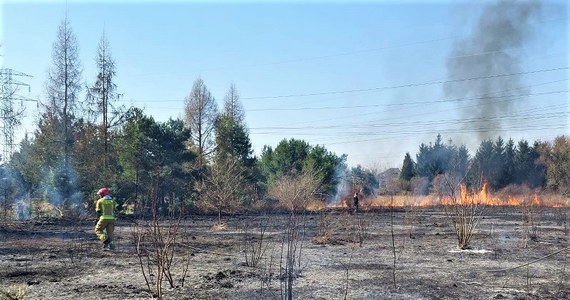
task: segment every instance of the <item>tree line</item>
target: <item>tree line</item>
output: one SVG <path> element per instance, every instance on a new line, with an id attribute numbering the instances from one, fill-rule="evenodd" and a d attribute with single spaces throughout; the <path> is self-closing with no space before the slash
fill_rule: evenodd
<path id="1" fill-rule="evenodd" d="M 280 201 L 294 193 L 299 186 L 316 201 L 332 201 L 358 191 L 367 196 L 374 195 L 379 187 L 378 174 L 359 166 L 348 169 L 345 155 L 336 155 L 324 147 L 293 138 L 282 140 L 275 148 L 265 145 L 259 157 L 254 156 L 238 89 L 230 83 L 221 108 L 201 77 L 195 80 L 184 101 L 183 118 L 159 122 L 139 108 L 119 105 L 121 97 L 116 81 L 116 66 L 109 43 L 103 33 L 99 42 L 95 59 L 97 70 L 91 83 L 83 83 L 78 42 L 68 19 L 64 19 L 58 28 L 46 84 L 46 91 L 33 135 L 26 135 L 13 155 L 2 160 L 0 187 L 4 190 L 3 205 L 5 213 L 9 206 L 24 198 L 49 201 L 61 211 L 90 208 L 96 199 L 95 191 L 102 186 L 109 187 L 119 202 L 134 208 L 135 213 L 143 215 L 155 210 L 165 213 L 173 209 L 191 208 L 219 213 L 247 209 Z M 433 191 L 434 181 L 443 174 L 452 174 L 473 185 L 478 178 L 484 178 L 496 189 L 512 184 L 523 184 L 569 194 L 570 143 L 567 137 L 559 137 L 553 143 L 539 142 L 530 145 L 525 140 L 516 144 L 511 140 L 484 141 L 472 159 L 466 147 L 445 143 L 439 135 L 433 144 L 421 144 L 415 162 L 407 152 L 400 174 L 400 190 L 428 193 Z M 299 208 L 298 203 L 285 203 L 288 208 Z"/>
<path id="2" fill-rule="evenodd" d="M 472 187 L 480 186 L 484 181 L 491 189 L 498 190 L 514 185 L 524 186 L 534 189 L 539 188 L 566 195 L 570 195 L 570 136 L 559 136 L 552 142 L 536 141 L 531 144 L 522 138 L 517 144 L 512 138 L 505 142 L 503 138 L 499 137 L 494 140 L 488 139 L 481 142 L 473 157 L 470 157 L 468 149 L 464 145 L 458 146 L 454 145 L 450 139 L 447 144 L 443 142 L 441 135 L 437 135 L 435 143 L 421 144 L 415 160 L 407 152 L 404 158 L 399 178 L 402 190 L 413 191 L 420 194 L 430 193 L 437 188 L 437 182 L 441 176 L 452 176 L 456 182 L 463 182 Z"/>
<path id="3" fill-rule="evenodd" d="M 219 108 L 216 100 L 202 79 L 197 78 L 184 100 L 184 118 L 159 122 L 139 108 L 119 106 L 121 96 L 116 81 L 116 66 L 109 43 L 103 33 L 99 42 L 95 59 L 97 71 L 91 84 L 84 84 L 77 40 L 68 19 L 64 19 L 58 28 L 46 84 L 46 93 L 34 133 L 23 138 L 18 151 L 8 158 L 2 158 L 3 164 L 2 171 L 21 184 L 16 188 L 14 183 L 4 184 L 12 187 L 13 193 L 4 197 L 5 204 L 24 196 L 35 199 L 46 199 L 62 210 L 91 206 L 95 199 L 95 191 L 102 186 L 108 186 L 122 204 L 132 204 L 137 213 L 144 214 L 154 209 L 165 212 L 174 207 L 190 207 L 219 212 L 251 207 L 266 199 L 271 189 L 283 182 L 282 178 L 297 180 L 311 177 L 314 197 L 324 200 L 334 196 L 339 179 L 339 169 L 346 169 L 346 155 L 338 156 L 321 146 L 314 146 L 300 140 L 284 139 L 274 148 L 266 145 L 260 157 L 254 156 L 237 87 L 231 83 L 223 100 L 223 107 Z"/>

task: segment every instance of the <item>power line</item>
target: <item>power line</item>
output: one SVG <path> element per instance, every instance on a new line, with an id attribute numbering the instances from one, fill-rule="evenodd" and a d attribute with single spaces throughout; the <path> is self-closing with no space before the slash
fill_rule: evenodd
<path id="1" fill-rule="evenodd" d="M 465 97 L 450 99 L 446 99 L 427 101 L 402 102 L 385 104 L 364 105 L 336 106 L 307 107 L 287 108 L 271 108 L 249 109 L 245 110 L 248 112 L 267 111 L 293 111 L 310 110 L 333 109 L 362 108 L 374 107 L 391 106 L 421 105 L 437 103 L 456 102 L 487 98 L 491 95 L 506 92 L 526 89 L 570 80 L 570 78 L 565 78 L 563 79 L 539 83 L 516 88 L 503 90 L 492 92 L 488 95 L 475 96 L 471 98 L 463 98 Z M 157 103 L 172 102 L 183 104 L 184 100 L 180 99 L 174 100 L 161 99 L 163 100 L 140 100 L 143 102 Z M 161 106 L 161 107 L 152 109 L 163 109 L 167 110 L 176 109 L 181 109 L 178 107 L 168 107 Z M 375 91 L 361 91 L 362 94 Z M 330 98 L 333 99 L 346 99 L 344 96 L 339 98 Z M 538 95 L 536 94 L 528 94 L 531 95 Z"/>
<path id="2" fill-rule="evenodd" d="M 493 133 L 497 132 L 496 128 L 487 128 L 482 127 L 478 128 L 465 129 L 447 130 L 439 130 L 435 129 L 433 130 L 417 131 L 401 132 L 388 136 L 376 138 L 363 139 L 355 140 L 347 140 L 346 138 L 341 141 L 335 142 L 325 142 L 321 144 L 326 145 L 335 145 L 356 143 L 373 142 L 386 141 L 393 140 L 397 135 L 397 138 L 401 138 L 405 136 L 416 136 L 419 134 L 430 134 L 434 135 L 443 133 L 446 134 L 454 134 L 477 133 Z M 557 129 L 564 129 L 564 126 L 552 126 L 552 127 L 540 129 L 533 129 L 523 128 L 511 129 L 511 131 L 516 132 L 520 132 L 527 133 L 530 131 L 540 131 L 550 129 L 552 130 Z"/>
<path id="3" fill-rule="evenodd" d="M 520 87 L 501 90 L 494 91 L 484 95 L 482 94 L 474 96 L 477 97 L 481 97 L 485 96 L 490 98 L 495 97 L 491 95 L 499 95 L 506 92 L 511 92 L 519 90 L 523 90 L 538 86 L 569 80 L 566 77 L 565 79 L 524 86 Z M 332 120 L 336 120 L 338 118 L 330 118 L 324 119 L 314 120 L 296 123 L 299 124 L 305 124 L 318 123 Z M 431 114 L 430 112 L 425 112 L 422 110 L 421 112 L 413 114 L 406 115 L 406 117 L 419 117 Z M 471 105 L 456 107 L 463 110 L 472 108 L 476 108 L 479 104 L 475 104 Z M 360 113 L 359 117 L 376 114 L 379 112 L 373 111 L 364 113 Z M 401 108 L 394 108 L 392 109 L 387 109 L 382 112 L 389 113 L 401 110 Z M 504 102 L 510 101 L 517 98 L 504 99 L 506 100 L 495 101 L 489 104 Z M 451 108 L 438 112 L 441 113 L 447 112 L 455 110 Z M 429 101 L 426 103 L 430 104 L 435 101 L 443 101 L 441 100 L 435 100 L 433 101 Z M 399 117 L 394 117 L 390 119 L 399 119 Z M 466 98 L 458 98 L 454 100 L 464 99 Z M 288 122 L 287 124 L 289 125 L 292 123 Z M 386 120 L 385 118 L 382 120 Z"/>
<path id="4" fill-rule="evenodd" d="M 524 75 L 547 72 L 560 71 L 569 69 L 569 67 L 564 67 L 536 70 L 523 72 L 519 72 L 503 74 L 499 74 L 484 76 L 480 76 L 467 78 L 433 81 L 417 83 L 412 83 L 400 85 L 388 86 L 347 90 L 318 92 L 314 93 L 305 93 L 271 96 L 249 97 L 243 97 L 240 99 L 248 100 L 271 99 L 275 99 L 297 97 L 305 97 L 338 94 L 383 90 L 397 89 L 402 88 L 423 86 L 441 84 L 454 83 L 475 80 L 488 79 L 512 76 Z"/>
<path id="5" fill-rule="evenodd" d="M 489 96 L 495 94 L 499 94 L 506 92 L 526 89 L 534 86 L 543 85 L 549 83 L 540 83 L 542 84 L 526 86 L 512 89 L 501 90 L 493 92 L 486 98 L 503 98 L 500 96 Z M 476 103 L 471 105 L 464 105 L 459 107 L 444 109 L 446 110 L 439 110 L 438 113 L 444 113 L 457 110 L 456 109 L 464 110 L 469 109 L 475 109 L 480 105 Z M 319 123 L 338 119 L 338 117 L 333 117 L 335 118 L 321 119 L 302 122 L 298 122 L 295 124 L 308 124 Z M 420 117 L 426 115 L 433 114 L 430 112 L 426 112 L 422 110 L 420 112 L 412 114 L 407 114 L 404 118 L 409 118 Z M 494 101 L 487 104 L 498 104 L 504 102 L 508 102 L 518 98 L 527 97 L 525 96 L 517 95 L 516 97 L 512 97 L 501 100 Z M 374 115 L 379 113 L 375 111 L 368 112 L 359 114 L 359 118 L 366 115 Z M 389 109 L 382 111 L 385 113 L 391 113 L 402 109 L 400 108 L 395 108 L 393 109 Z M 398 120 L 404 117 L 393 117 L 391 118 L 383 118 L 382 121 L 391 120 Z M 442 100 L 437 100 L 433 101 L 426 101 L 426 103 L 431 103 L 436 102 Z M 287 126 L 291 126 L 291 122 L 287 122 Z M 466 98 L 459 98 L 453 100 L 468 99 Z M 556 93 L 560 92 L 560 93 L 568 91 L 556 91 Z"/>
<path id="6" fill-rule="evenodd" d="M 559 91 L 555 91 L 539 93 L 531 93 L 519 95 L 486 96 L 478 97 L 461 98 L 426 101 L 404 102 L 385 104 L 358 105 L 340 106 L 332 106 L 310 107 L 288 108 L 275 108 L 255 109 L 251 109 L 247 110 L 248 112 L 265 111 L 295 111 L 318 110 L 348 109 L 363 108 L 386 107 L 396 106 L 419 105 L 425 105 L 439 103 L 459 102 L 477 100 L 495 98 L 503 98 L 520 97 L 535 96 L 565 93 L 569 90 L 561 90 Z"/>
<path id="7" fill-rule="evenodd" d="M 290 128 L 284 127 L 250 128 L 252 135 L 274 135 L 278 134 L 287 135 L 306 136 L 316 136 L 323 137 L 324 144 L 331 145 L 359 142 L 387 140 L 411 135 L 444 133 L 449 134 L 478 133 L 485 133 L 511 131 L 522 133 L 559 130 L 568 128 L 562 121 L 570 116 L 567 105 L 563 104 L 558 104 L 538 108 L 531 108 L 523 111 L 487 117 L 453 119 L 434 121 L 419 121 L 415 119 L 409 122 L 358 124 L 320 126 L 306 126 Z M 503 124 L 499 127 L 486 125 L 490 122 L 511 122 L 511 124 Z M 331 133 L 315 132 L 320 130 L 335 130 Z M 372 137 L 374 136 L 383 136 L 382 138 L 362 139 L 362 137 Z M 457 125 L 452 127 L 448 125 Z"/>
<path id="8" fill-rule="evenodd" d="M 549 113 L 537 114 L 535 109 L 530 110 L 530 111 L 517 114 L 492 116 L 488 117 L 467 118 L 463 118 L 424 121 L 418 121 L 418 120 L 399 122 L 364 124 L 334 125 L 312 126 L 286 127 L 260 127 L 248 128 L 252 130 L 321 130 L 345 128 L 358 129 L 376 129 L 386 127 L 395 127 L 400 128 L 404 126 L 419 127 L 423 126 L 430 127 L 436 125 L 441 125 L 468 124 L 480 122 L 500 121 L 519 120 L 536 120 L 558 118 L 563 117 L 569 113 L 558 111 Z M 557 106 L 552 107 L 557 108 Z"/>

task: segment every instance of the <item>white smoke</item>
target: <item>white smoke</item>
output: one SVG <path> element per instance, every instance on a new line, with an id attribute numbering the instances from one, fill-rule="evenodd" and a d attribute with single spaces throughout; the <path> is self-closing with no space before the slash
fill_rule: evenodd
<path id="1" fill-rule="evenodd" d="M 15 216 L 17 220 L 27 220 L 31 217 L 32 209 L 31 202 L 31 198 L 29 193 L 26 193 L 24 197 L 19 197 L 21 198 L 16 199 L 15 208 Z"/>
<path id="2" fill-rule="evenodd" d="M 28 219 L 30 210 L 29 206 L 29 194 L 20 175 L 7 166 L 0 166 L 0 200 L 4 207 L 4 212 L 13 211 L 17 219 Z"/>
<path id="3" fill-rule="evenodd" d="M 327 200 L 327 205 L 340 205 L 344 197 L 350 194 L 351 190 L 351 182 L 347 178 L 347 170 L 344 164 L 339 165 L 335 171 L 335 178 L 338 178 L 338 183 L 336 187 L 335 194 L 332 198 Z"/>
<path id="4" fill-rule="evenodd" d="M 77 176 L 75 171 L 70 163 L 65 164 L 63 160 L 54 168 L 50 168 L 40 185 L 43 196 L 46 199 L 63 214 L 64 211 L 69 211 L 80 216 L 87 214 L 83 205 L 84 195 L 79 191 Z"/>

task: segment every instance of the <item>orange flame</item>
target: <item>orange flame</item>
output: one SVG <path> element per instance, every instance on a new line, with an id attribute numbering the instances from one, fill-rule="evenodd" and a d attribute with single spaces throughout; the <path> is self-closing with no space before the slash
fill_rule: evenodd
<path id="1" fill-rule="evenodd" d="M 541 201 L 539 197 L 537 192 L 535 192 L 532 203 L 532 205 L 537 206 L 539 206 L 541 203 Z"/>
<path id="2" fill-rule="evenodd" d="M 359 202 L 360 207 L 365 208 L 394 207 L 427 207 L 441 205 L 470 205 L 475 204 L 489 206 L 520 206 L 525 205 L 559 207 L 566 207 L 570 206 L 570 201 L 566 201 L 553 199 L 544 202 L 539 193 L 535 192 L 533 196 L 505 195 L 501 196 L 492 194 L 488 189 L 488 183 L 484 182 L 480 191 L 472 193 L 468 191 L 466 184 L 462 183 L 459 187 L 459 194 L 453 197 L 432 195 L 420 196 L 408 196 L 402 195 L 386 196 L 366 197 L 362 196 Z M 352 195 L 348 195 L 340 202 L 336 204 L 328 205 L 328 207 L 339 208 L 348 208 L 352 207 Z"/>

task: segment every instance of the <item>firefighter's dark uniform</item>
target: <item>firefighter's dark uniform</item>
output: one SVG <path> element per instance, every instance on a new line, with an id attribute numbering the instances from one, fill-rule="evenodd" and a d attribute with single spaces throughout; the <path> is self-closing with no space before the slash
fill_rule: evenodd
<path id="1" fill-rule="evenodd" d="M 356 211 L 358 211 L 359 207 L 359 197 L 358 193 L 355 193 L 353 197 L 353 203 L 355 212 Z"/>

